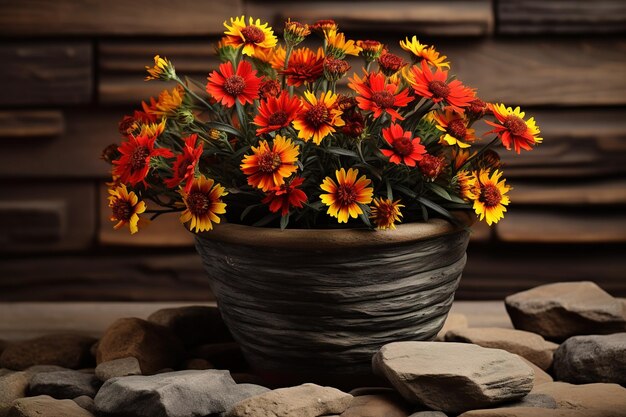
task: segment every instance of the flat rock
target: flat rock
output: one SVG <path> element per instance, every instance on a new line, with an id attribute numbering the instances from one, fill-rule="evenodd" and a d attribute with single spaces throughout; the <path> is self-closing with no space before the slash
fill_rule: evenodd
<path id="1" fill-rule="evenodd" d="M 122 318 L 114 322 L 105 332 L 98 344 L 96 360 L 98 364 L 109 361 L 130 357 L 134 357 L 138 360 L 143 374 L 152 374 L 164 368 L 176 368 L 183 356 L 183 348 L 181 342 L 168 328 L 137 318 Z"/>
<path id="2" fill-rule="evenodd" d="M 29 383 L 29 375 L 21 371 L 16 372 L 10 371 L 0 377 L 0 417 L 5 417 L 8 411 L 11 407 L 14 400 L 21 398 L 26 396 L 27 390 Z"/>
<path id="3" fill-rule="evenodd" d="M 557 405 L 556 400 L 550 396 L 545 394 L 537 394 L 531 392 L 531 393 L 522 398 L 521 400 L 513 403 L 501 405 L 500 407 L 502 408 L 521 407 L 526 408 L 531 407 L 544 409 L 556 409 Z"/>
<path id="4" fill-rule="evenodd" d="M 552 342 L 547 341 L 541 336 L 535 333 L 520 330 L 501 328 L 458 328 L 448 331 L 445 337 L 445 341 L 472 343 L 484 347 L 502 349 L 519 355 L 527 359 L 535 364 L 542 369 L 546 370 L 551 366 L 553 359 L 553 354 L 558 345 Z"/>
<path id="5" fill-rule="evenodd" d="M 63 371 L 40 373 L 33 376 L 30 382 L 29 391 L 30 395 L 47 395 L 57 399 L 71 399 L 85 395 L 91 397 L 95 396 L 100 385 L 100 381 L 92 374 L 71 370 Z"/>
<path id="6" fill-rule="evenodd" d="M 77 405 L 73 400 L 60 400 L 47 396 L 36 396 L 32 397 L 22 398 L 15 401 L 8 413 L 8 417 L 95 417 L 91 413 Z"/>
<path id="7" fill-rule="evenodd" d="M 102 387 L 95 398 L 96 410 L 103 415 L 131 415 L 135 417 L 191 417 L 211 415 L 222 413 L 230 409 L 233 405 L 246 398 L 269 391 L 267 388 L 250 384 L 235 384 L 228 371 L 216 370 L 199 371 L 195 370 L 188 370 L 149 376 L 131 376 L 109 379 Z"/>
<path id="8" fill-rule="evenodd" d="M 484 348 L 473 344 L 446 342 L 396 342 L 384 346 L 373 357 L 373 368 L 375 373 L 386 378 L 407 401 L 417 404 L 422 404 L 433 410 L 455 413 L 492 406 L 521 398 L 530 392 L 533 386 L 534 374 L 532 369 L 518 356 L 499 349 Z"/>
<path id="9" fill-rule="evenodd" d="M 514 407 L 510 408 L 484 409 L 468 411 L 458 416 L 459 417 L 593 417 L 580 411 L 568 409 L 540 409 L 532 407 Z"/>
<path id="10" fill-rule="evenodd" d="M 552 376 L 537 366 L 535 364 L 520 356 L 523 361 L 533 369 L 535 376 L 534 382 L 534 386 L 549 382 L 553 382 Z"/>
<path id="11" fill-rule="evenodd" d="M 23 370 L 34 365 L 56 365 L 67 368 L 77 369 L 88 364 L 92 360 L 89 350 L 90 346 L 94 343 L 95 339 L 91 337 L 74 334 L 51 334 L 29 340 L 11 343 L 0 355 L 0 367 L 10 368 L 16 370 Z"/>
<path id="12" fill-rule="evenodd" d="M 88 396 L 78 396 L 80 397 L 73 398 L 73 401 L 82 408 L 88 411 L 93 414 L 97 413 L 96 412 L 95 404 L 93 398 L 92 398 Z"/>
<path id="13" fill-rule="evenodd" d="M 242 353 L 239 345 L 234 342 L 224 342 L 222 343 L 216 343 L 201 345 L 190 350 L 188 354 L 188 357 L 196 359 L 204 359 L 210 362 L 218 369 L 227 369 L 233 372 L 245 372 L 249 367 Z"/>
<path id="14" fill-rule="evenodd" d="M 578 336 L 571 337 L 561 344 L 555 354 L 554 373 L 557 380 L 579 384 L 599 382 L 614 383 L 626 385 L 626 333 L 616 333 L 611 335 L 600 335 Z"/>
<path id="15" fill-rule="evenodd" d="M 408 417 L 411 408 L 402 397 L 395 393 L 387 394 L 374 394 L 358 396 L 353 399 L 348 409 L 341 414 L 341 417 Z"/>
<path id="16" fill-rule="evenodd" d="M 236 404 L 226 416 L 231 417 L 316 417 L 331 414 L 341 414 L 348 408 L 353 399 L 353 396 L 331 387 L 324 387 L 310 383 L 293 387 L 276 389 L 263 394 L 248 398 Z"/>
<path id="17" fill-rule="evenodd" d="M 457 313 L 449 313 L 441 329 L 435 338 L 436 341 L 444 341 L 446 333 L 451 330 L 456 329 L 463 329 L 468 327 L 468 321 L 467 317 L 463 314 Z"/>
<path id="18" fill-rule="evenodd" d="M 97 378 L 103 382 L 114 377 L 120 377 L 134 375 L 141 375 L 141 370 L 139 362 L 135 357 L 127 357 L 99 363 L 95 370 L 95 374 Z"/>
<path id="19" fill-rule="evenodd" d="M 607 334 L 626 331 L 626 317 L 621 303 L 592 282 L 567 282 L 544 285 L 509 296 L 505 300 L 506 308 L 515 328 L 532 332 L 539 334 L 546 338 L 560 341 L 572 336 L 591 334 Z"/>
<path id="20" fill-rule="evenodd" d="M 533 393 L 548 395 L 555 399 L 557 406 L 561 409 L 568 409 L 580 411 L 587 417 L 622 417 L 626 416 L 626 388 L 616 384 L 596 383 L 592 384 L 574 385 L 563 382 L 553 382 L 540 385 L 534 388 Z"/>
<path id="21" fill-rule="evenodd" d="M 166 327 L 173 331 L 187 347 L 215 342 L 232 341 L 232 337 L 225 324 L 217 307 L 205 306 L 187 306 L 185 307 L 161 309 L 150 315 L 147 320 Z"/>

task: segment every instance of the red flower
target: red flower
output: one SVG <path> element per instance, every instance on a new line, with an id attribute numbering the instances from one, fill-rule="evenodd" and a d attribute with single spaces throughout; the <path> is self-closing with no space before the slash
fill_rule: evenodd
<path id="1" fill-rule="evenodd" d="M 289 86 L 299 87 L 306 83 L 310 83 L 314 82 L 324 74 L 324 55 L 322 49 L 318 49 L 317 54 L 308 48 L 296 48 L 293 52 L 289 59 L 286 69 L 282 71 L 285 75 Z"/>
<path id="2" fill-rule="evenodd" d="M 275 131 L 288 126 L 296 117 L 298 112 L 302 106 L 301 102 L 298 97 L 290 96 L 287 92 L 283 91 L 278 98 L 274 97 L 269 97 L 265 100 L 261 101 L 258 111 L 258 115 L 254 119 L 254 124 L 260 127 L 256 132 L 259 135 Z"/>
<path id="3" fill-rule="evenodd" d="M 265 204 L 269 204 L 269 210 L 274 213 L 280 210 L 282 216 L 288 215 L 290 207 L 303 208 L 303 203 L 307 201 L 307 196 L 303 191 L 297 188 L 299 186 L 303 183 L 304 179 L 300 177 L 296 177 L 288 183 L 283 184 L 282 186 L 271 189 L 262 201 Z"/>
<path id="4" fill-rule="evenodd" d="M 425 154 L 418 164 L 420 170 L 425 177 L 430 181 L 434 181 L 443 171 L 445 167 L 445 159 L 446 158 L 427 154 Z"/>
<path id="5" fill-rule="evenodd" d="M 143 182 L 144 186 L 149 187 L 145 179 L 150 169 L 150 162 L 152 157 L 172 157 L 173 155 L 169 149 L 161 148 L 155 148 L 156 136 L 141 136 L 132 136 L 126 141 L 122 143 L 118 150 L 121 155 L 119 159 L 112 162 L 115 166 L 113 170 L 113 176 L 119 176 L 120 183 L 126 183 L 134 186 L 140 182 Z"/>
<path id="6" fill-rule="evenodd" d="M 366 111 L 372 111 L 375 118 L 380 117 L 383 112 L 389 113 L 393 122 L 397 119 L 403 120 L 403 117 L 392 107 L 404 107 L 414 99 L 409 96 L 408 88 L 399 92 L 400 86 L 393 83 L 387 84 L 385 77 L 382 73 L 372 73 L 361 78 L 355 74 L 353 79 L 350 80 L 349 87 L 359 94 L 360 96 L 356 98 L 359 108 Z"/>
<path id="7" fill-rule="evenodd" d="M 196 168 L 203 151 L 203 144 L 201 141 L 196 148 L 197 137 L 196 133 L 184 138 L 185 145 L 182 153 L 178 155 L 172 169 L 173 173 L 173 177 L 169 179 L 164 180 L 165 185 L 170 188 L 174 188 L 185 181 L 185 192 L 189 193 L 191 188 Z"/>
<path id="8" fill-rule="evenodd" d="M 389 157 L 389 161 L 396 164 L 401 164 L 402 162 L 406 165 L 412 167 L 416 165 L 416 161 L 421 160 L 426 151 L 425 147 L 420 142 L 420 137 L 412 138 L 412 133 L 409 131 L 404 131 L 400 125 L 392 123 L 390 127 L 382 130 L 384 140 L 393 148 L 380 150 L 385 156 Z"/>
<path id="9" fill-rule="evenodd" d="M 475 97 L 474 90 L 467 87 L 457 80 L 447 83 L 448 72 L 437 68 L 434 74 L 426 61 L 421 61 L 421 69 L 417 66 L 413 66 L 410 70 L 407 80 L 412 86 L 417 95 L 430 99 L 435 103 L 444 102 L 447 107 L 459 113 L 463 113 L 465 107 L 470 106 Z"/>
<path id="10" fill-rule="evenodd" d="M 378 58 L 378 62 L 381 72 L 387 76 L 392 76 L 397 73 L 400 69 L 406 65 L 406 62 L 400 57 L 391 53 L 385 52 Z"/>
<path id="11" fill-rule="evenodd" d="M 213 71 L 208 78 L 208 82 L 205 90 L 220 103 L 228 107 L 234 107 L 236 99 L 242 104 L 251 103 L 259 97 L 259 88 L 261 81 L 260 77 L 256 77 L 256 72 L 248 61 L 241 61 L 237 67 L 236 72 L 233 71 L 232 63 L 230 61 L 219 65 L 219 71 Z"/>

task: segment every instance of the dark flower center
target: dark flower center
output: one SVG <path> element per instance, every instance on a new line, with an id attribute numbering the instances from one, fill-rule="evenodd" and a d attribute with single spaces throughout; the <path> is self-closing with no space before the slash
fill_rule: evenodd
<path id="1" fill-rule="evenodd" d="M 131 217 L 133 213 L 133 208 L 130 202 L 122 199 L 117 199 L 112 207 L 112 212 L 115 219 L 124 221 L 128 221 Z"/>
<path id="2" fill-rule="evenodd" d="M 328 110 L 325 105 L 321 104 L 316 104 L 309 109 L 305 114 L 305 118 L 308 124 L 309 124 L 316 129 L 320 127 L 326 120 L 328 115 Z"/>
<path id="3" fill-rule="evenodd" d="M 266 99 L 270 97 L 276 97 L 280 93 L 281 87 L 279 82 L 275 80 L 271 79 L 265 81 L 261 83 L 259 91 L 261 98 Z"/>
<path id="4" fill-rule="evenodd" d="M 145 167 L 146 163 L 146 159 L 150 154 L 149 149 L 145 146 L 137 146 L 132 152 L 130 156 L 130 162 L 132 170 L 135 171 L 140 170 Z"/>
<path id="5" fill-rule="evenodd" d="M 419 167 L 421 172 L 429 179 L 434 180 L 440 175 L 444 168 L 443 158 L 431 155 L 424 155 L 422 159 L 419 163 Z"/>
<path id="6" fill-rule="evenodd" d="M 508 115 L 502 124 L 509 130 L 511 134 L 515 136 L 520 136 L 527 132 L 527 127 L 526 123 L 522 119 L 517 116 L 513 115 Z"/>
<path id="7" fill-rule="evenodd" d="M 448 123 L 447 132 L 449 134 L 455 138 L 460 139 L 464 139 L 467 132 L 466 125 L 462 119 L 454 119 Z"/>
<path id="8" fill-rule="evenodd" d="M 327 57 L 324 61 L 323 65 L 325 70 L 332 74 L 341 75 L 345 74 L 350 68 L 350 66 L 345 60 L 338 59 L 331 57 Z"/>
<path id="9" fill-rule="evenodd" d="M 288 115 L 285 111 L 281 110 L 279 110 L 272 114 L 271 114 L 268 120 L 269 125 L 274 126 L 283 126 L 287 123 L 288 119 Z"/>
<path id="10" fill-rule="evenodd" d="M 272 173 L 276 171 L 281 165 L 282 161 L 279 154 L 271 151 L 267 151 L 269 152 L 265 152 L 258 157 L 258 166 L 260 171 L 264 173 Z"/>
<path id="11" fill-rule="evenodd" d="M 223 87 L 228 94 L 232 96 L 237 96 L 242 93 L 246 85 L 245 80 L 241 76 L 237 75 L 233 75 L 225 80 Z"/>
<path id="12" fill-rule="evenodd" d="M 395 102 L 395 96 L 388 91 L 384 90 L 382 91 L 378 91 L 372 94 L 372 101 L 381 108 L 384 109 L 389 108 L 393 106 Z"/>
<path id="13" fill-rule="evenodd" d="M 434 98 L 439 99 L 445 99 L 449 95 L 450 91 L 450 87 L 445 83 L 441 81 L 432 81 L 428 83 L 428 87 Z"/>
<path id="14" fill-rule="evenodd" d="M 357 197 L 355 189 L 351 186 L 345 185 L 339 185 L 337 192 L 337 199 L 343 207 L 344 206 L 350 205 L 355 202 Z"/>
<path id="15" fill-rule="evenodd" d="M 487 106 L 485 102 L 480 99 L 476 99 L 471 102 L 469 107 L 468 107 L 467 111 L 471 114 L 478 117 L 484 115 Z"/>
<path id="16" fill-rule="evenodd" d="M 265 39 L 265 35 L 263 31 L 259 28 L 255 26 L 247 26 L 241 30 L 241 31 L 247 43 L 248 42 L 257 44 L 263 42 Z"/>
<path id="17" fill-rule="evenodd" d="M 502 196 L 499 190 L 496 185 L 491 184 L 487 184 L 482 187 L 481 192 L 479 197 L 479 201 L 483 203 L 487 207 L 495 207 L 501 202 Z"/>
<path id="18" fill-rule="evenodd" d="M 398 56 L 390 53 L 386 53 L 381 56 L 378 60 L 379 65 L 384 69 L 389 71 L 396 72 L 405 64 L 404 60 Z"/>
<path id="19" fill-rule="evenodd" d="M 414 149 L 413 144 L 411 140 L 405 137 L 401 137 L 393 141 L 393 148 L 396 154 L 403 156 L 411 155 Z"/>
<path id="20" fill-rule="evenodd" d="M 378 218 L 386 222 L 388 222 L 393 219 L 394 213 L 394 208 L 392 205 L 388 204 L 382 204 L 377 208 L 378 212 Z"/>
<path id="21" fill-rule="evenodd" d="M 198 217 L 206 214 L 210 209 L 211 202 L 208 196 L 204 193 L 200 191 L 191 191 L 188 195 L 186 201 L 187 206 L 190 211 L 193 215 Z"/>

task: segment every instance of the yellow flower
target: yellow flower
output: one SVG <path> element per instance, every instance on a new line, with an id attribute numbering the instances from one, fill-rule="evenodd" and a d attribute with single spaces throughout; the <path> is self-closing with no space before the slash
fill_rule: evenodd
<path id="1" fill-rule="evenodd" d="M 143 136 L 152 137 L 157 136 L 157 137 L 161 135 L 165 129 L 166 123 L 166 119 L 164 116 L 159 123 L 144 123 L 140 125 L 140 133 L 136 136 Z"/>
<path id="2" fill-rule="evenodd" d="M 184 95 L 184 90 L 182 86 L 178 86 L 171 91 L 163 90 L 159 95 L 158 99 L 154 105 L 154 107 L 149 110 L 153 114 L 163 116 L 174 115 L 176 111 L 181 105 L 183 101 Z"/>
<path id="3" fill-rule="evenodd" d="M 321 201 L 328 206 L 327 214 L 338 219 L 338 223 L 347 223 L 349 218 L 355 218 L 363 212 L 359 204 L 368 204 L 372 202 L 373 188 L 367 186 L 372 182 L 363 175 L 357 181 L 358 170 L 351 168 L 347 172 L 342 168 L 335 173 L 337 182 L 327 176 L 320 187 L 329 194 L 320 194 Z"/>
<path id="4" fill-rule="evenodd" d="M 302 42 L 311 32 L 309 26 L 296 21 L 292 21 L 289 19 L 286 23 L 285 21 L 284 38 L 287 44 L 294 46 Z"/>
<path id="5" fill-rule="evenodd" d="M 175 69 L 172 63 L 165 57 L 161 58 L 158 54 L 154 58 L 154 66 L 151 67 L 147 66 L 145 67 L 149 75 L 145 79 L 146 81 L 151 80 L 162 79 L 160 80 L 168 81 L 176 78 L 176 74 Z"/>
<path id="6" fill-rule="evenodd" d="M 223 186 L 214 182 L 215 181 L 202 175 L 193 179 L 191 187 L 188 193 L 181 187 L 179 191 L 184 203 L 178 203 L 178 205 L 186 208 L 182 213 L 179 220 L 184 224 L 189 222 L 188 226 L 191 231 L 200 232 L 213 230 L 213 223 L 220 224 L 220 218 L 217 214 L 224 214 L 226 211 L 226 205 L 220 198 L 228 194 Z"/>
<path id="7" fill-rule="evenodd" d="M 501 171 L 495 170 L 490 177 L 488 170 L 481 170 L 476 175 L 477 181 L 474 188 L 473 193 L 476 197 L 474 201 L 473 207 L 477 215 L 479 215 L 481 220 L 485 219 L 488 225 L 495 224 L 503 217 L 506 210 L 505 206 L 509 204 L 510 200 L 507 194 L 511 187 L 505 184 L 505 180 L 499 181 L 502 175 Z"/>
<path id="8" fill-rule="evenodd" d="M 422 44 L 418 41 L 416 36 L 413 36 L 409 42 L 408 36 L 405 41 L 400 40 L 400 45 L 402 49 L 411 53 L 415 63 L 418 63 L 424 60 L 430 65 L 439 69 L 446 68 L 450 68 L 449 62 L 445 62 L 446 56 L 440 56 L 439 52 L 437 52 L 433 46 L 428 47 L 428 45 Z"/>
<path id="9" fill-rule="evenodd" d="M 356 45 L 354 40 L 350 40 L 346 41 L 344 34 L 333 29 L 329 31 L 326 35 L 327 46 L 326 55 L 341 59 L 345 58 L 346 55 L 350 55 L 357 56 L 361 52 L 362 48 Z"/>
<path id="10" fill-rule="evenodd" d="M 111 221 L 118 222 L 113 226 L 116 230 L 127 224 L 132 235 L 138 232 L 140 226 L 144 226 L 149 220 L 141 219 L 138 215 L 146 211 L 146 205 L 144 201 L 140 201 L 137 195 L 132 191 L 128 192 L 126 185 L 120 184 L 109 190 L 109 206 L 112 210 Z"/>
<path id="11" fill-rule="evenodd" d="M 342 111 L 337 108 L 337 98 L 339 97 L 330 90 L 325 93 L 323 91 L 321 95 L 318 99 L 312 92 L 306 91 L 304 93 L 306 100 L 303 100 L 303 106 L 297 117 L 293 122 L 293 126 L 298 132 L 298 138 L 308 141 L 312 139 L 318 146 L 327 135 L 336 132 L 335 127 L 340 127 L 345 125 L 344 121 L 341 117 Z"/>
<path id="12" fill-rule="evenodd" d="M 400 200 L 393 201 L 389 199 L 375 198 L 373 201 L 373 205 L 370 206 L 371 210 L 371 214 L 370 218 L 379 229 L 396 229 L 395 222 L 401 222 L 402 215 L 399 209 L 405 205 L 400 204 Z"/>
<path id="13" fill-rule="evenodd" d="M 476 189 L 477 181 L 473 174 L 465 170 L 462 170 L 457 173 L 454 180 L 459 197 L 466 201 L 475 200 L 477 197 L 475 193 Z"/>
<path id="14" fill-rule="evenodd" d="M 231 18 L 231 25 L 224 21 L 224 25 L 227 29 L 225 32 L 226 38 L 222 44 L 236 47 L 243 46 L 243 54 L 251 57 L 256 56 L 257 51 L 261 49 L 266 49 L 275 47 L 277 43 L 277 39 L 268 23 L 261 24 L 260 18 L 255 20 L 249 16 L 249 23 L 245 24 L 245 16 L 237 18 Z"/>
<path id="15" fill-rule="evenodd" d="M 496 129 L 486 133 L 496 133 L 507 150 L 510 150 L 512 146 L 519 155 L 521 149 L 531 151 L 536 144 L 542 143 L 543 139 L 539 136 L 540 132 L 533 117 L 524 120 L 525 114 L 518 106 L 514 109 L 503 104 L 490 104 L 489 107 L 491 109 L 496 120 L 493 122 L 486 120 L 484 121 Z"/>
<path id="16" fill-rule="evenodd" d="M 443 133 L 440 137 L 440 143 L 449 145 L 451 146 L 456 145 L 461 148 L 469 148 L 476 139 L 475 130 L 467 126 L 469 122 L 464 116 L 450 110 L 447 110 L 443 112 L 435 112 L 431 113 L 433 119 L 435 123 L 435 127 Z"/>
<path id="17" fill-rule="evenodd" d="M 278 187 L 284 184 L 286 178 L 292 175 L 298 168 L 296 164 L 299 153 L 298 147 L 290 140 L 280 135 L 276 135 L 271 146 L 264 140 L 259 142 L 259 147 L 251 146 L 253 153 L 244 157 L 242 161 L 241 168 L 242 172 L 248 176 L 248 184 L 261 189 L 266 192 L 273 188 Z"/>

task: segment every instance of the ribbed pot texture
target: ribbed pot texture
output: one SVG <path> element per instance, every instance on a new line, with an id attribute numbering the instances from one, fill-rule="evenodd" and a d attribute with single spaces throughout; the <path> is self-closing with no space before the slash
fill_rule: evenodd
<path id="1" fill-rule="evenodd" d="M 303 380 L 311 379 L 310 375 L 359 377 L 371 375 L 371 359 L 381 346 L 394 341 L 431 340 L 441 328 L 448 313 L 465 264 L 469 232 L 436 219 L 425 223 L 400 225 L 396 231 L 345 230 L 286 230 L 264 229 L 231 224 L 218 225 L 215 230 L 196 237 L 196 247 L 201 256 L 223 318 L 250 364 L 260 373 L 280 375 L 301 375 Z"/>

